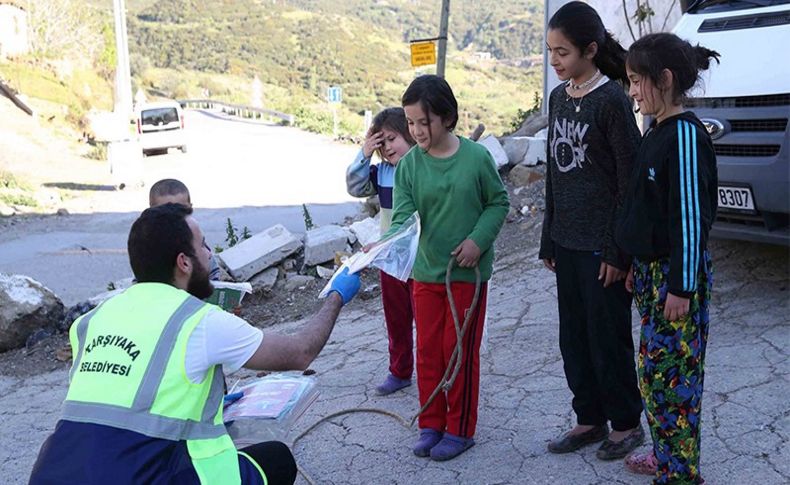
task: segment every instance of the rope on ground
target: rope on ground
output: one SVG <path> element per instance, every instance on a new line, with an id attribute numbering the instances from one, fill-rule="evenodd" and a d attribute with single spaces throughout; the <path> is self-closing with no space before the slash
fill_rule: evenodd
<path id="1" fill-rule="evenodd" d="M 292 448 L 300 440 L 323 422 L 343 415 L 355 413 L 373 413 L 380 414 L 391 417 L 408 429 L 410 426 L 408 422 L 402 417 L 396 413 L 378 408 L 349 408 L 331 414 L 320 419 L 296 437 L 292 442 Z"/>
<path id="2" fill-rule="evenodd" d="M 318 420 L 297 436 L 291 443 L 291 449 L 295 447 L 296 443 L 324 422 L 339 416 L 357 413 L 370 413 L 379 414 L 391 417 L 407 429 L 411 429 L 418 418 L 432 402 L 440 391 L 447 391 L 451 389 L 456 379 L 461 367 L 463 355 L 462 342 L 471 321 L 475 316 L 481 288 L 481 276 L 478 266 L 474 267 L 476 279 L 474 297 L 465 317 L 463 325 L 460 324 L 451 287 L 451 273 L 456 263 L 455 257 L 451 257 L 448 263 L 445 278 L 445 285 L 456 332 L 456 344 L 444 374 L 442 378 L 426 402 L 416 414 L 408 421 L 396 413 L 378 408 L 349 408 L 335 412 Z M 297 470 L 310 485 L 315 485 L 315 481 L 297 464 Z"/>

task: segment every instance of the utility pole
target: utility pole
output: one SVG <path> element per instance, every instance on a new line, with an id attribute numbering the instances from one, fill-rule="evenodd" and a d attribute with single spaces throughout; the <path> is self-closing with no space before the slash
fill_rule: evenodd
<path id="1" fill-rule="evenodd" d="M 550 61 L 546 45 L 546 38 L 549 20 L 559 9 L 571 0 L 544 0 L 544 19 L 543 52 L 543 98 L 541 104 L 541 114 L 548 114 L 548 102 L 549 96 L 553 88 L 560 84 L 555 72 L 550 66 Z"/>
<path id="2" fill-rule="evenodd" d="M 115 114 L 127 124 L 132 112 L 132 94 L 127 32 L 125 0 L 114 0 L 114 20 L 117 60 L 115 78 L 115 98 L 114 108 Z"/>
<path id="3" fill-rule="evenodd" d="M 442 0 L 440 27 L 438 42 L 437 68 L 436 73 L 439 77 L 445 78 L 446 54 L 447 48 L 448 26 L 450 7 L 450 0 Z"/>

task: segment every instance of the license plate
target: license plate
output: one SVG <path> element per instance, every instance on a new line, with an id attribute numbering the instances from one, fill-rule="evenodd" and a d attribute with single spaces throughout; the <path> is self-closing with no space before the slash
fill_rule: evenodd
<path id="1" fill-rule="evenodd" d="M 718 207 L 728 209 L 747 210 L 754 211 L 755 209 L 751 189 L 743 187 L 719 186 L 718 191 Z"/>

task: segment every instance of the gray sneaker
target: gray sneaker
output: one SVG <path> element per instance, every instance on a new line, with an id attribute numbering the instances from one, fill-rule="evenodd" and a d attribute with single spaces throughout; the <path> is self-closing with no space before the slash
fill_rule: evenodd
<path id="1" fill-rule="evenodd" d="M 596 454 L 597 458 L 603 460 L 612 460 L 621 459 L 643 444 L 645 439 L 645 434 L 641 425 L 619 442 L 614 442 L 607 438 L 601 445 Z"/>

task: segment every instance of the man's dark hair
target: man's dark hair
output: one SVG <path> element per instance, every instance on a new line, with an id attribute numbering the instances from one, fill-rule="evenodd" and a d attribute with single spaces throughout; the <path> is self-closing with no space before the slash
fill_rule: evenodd
<path id="1" fill-rule="evenodd" d="M 131 267 L 137 282 L 155 282 L 169 284 L 173 281 L 174 270 L 179 252 L 194 257 L 193 246 L 193 234 L 185 219 L 192 213 L 192 208 L 180 204 L 169 203 L 146 209 L 133 224 L 128 239 L 128 252 Z"/>
<path id="2" fill-rule="evenodd" d="M 153 205 L 154 198 L 171 195 L 186 194 L 187 198 L 191 203 L 189 190 L 184 183 L 176 179 L 162 179 L 152 185 L 149 192 L 149 205 Z"/>

